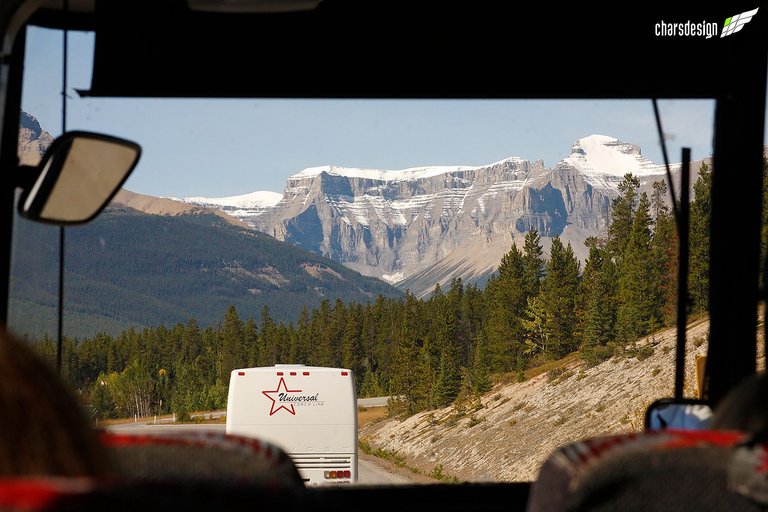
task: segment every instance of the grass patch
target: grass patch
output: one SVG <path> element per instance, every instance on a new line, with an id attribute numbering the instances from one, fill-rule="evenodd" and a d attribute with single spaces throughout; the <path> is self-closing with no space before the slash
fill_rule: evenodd
<path id="1" fill-rule="evenodd" d="M 640 347 L 635 347 L 627 350 L 627 357 L 637 357 L 638 361 L 642 361 L 652 356 L 654 352 L 654 348 L 651 344 L 647 344 Z"/>
<path id="2" fill-rule="evenodd" d="M 382 407 L 371 407 L 358 409 L 358 425 L 361 427 L 369 423 L 380 421 L 388 417 L 388 407 L 384 406 Z"/>
<path id="3" fill-rule="evenodd" d="M 558 372 L 556 376 L 550 380 L 550 375 L 548 372 L 548 381 L 553 385 L 557 385 L 561 383 L 569 378 L 576 373 L 572 370 L 565 370 L 567 371 Z"/>
<path id="4" fill-rule="evenodd" d="M 467 428 L 471 428 L 486 420 L 483 418 L 478 418 L 473 415 L 471 417 L 470 415 L 470 420 L 467 426 Z"/>
<path id="5" fill-rule="evenodd" d="M 399 467 L 406 467 L 405 459 L 394 450 L 389 450 L 378 448 L 374 448 L 369 445 L 371 444 L 364 440 L 359 440 L 359 449 L 364 453 L 390 461 Z"/>
<path id="6" fill-rule="evenodd" d="M 444 482 L 453 483 L 457 483 L 460 481 L 456 477 L 449 475 L 444 472 L 442 464 L 437 464 L 429 476 L 436 480 Z"/>
<path id="7" fill-rule="evenodd" d="M 573 364 L 577 364 L 581 362 L 581 356 L 580 352 L 574 352 L 558 360 L 552 361 L 546 361 L 539 365 L 525 370 L 525 376 L 527 380 L 540 375 L 544 373 L 548 373 L 552 370 L 558 368 L 562 368 L 565 372 L 565 368 Z"/>

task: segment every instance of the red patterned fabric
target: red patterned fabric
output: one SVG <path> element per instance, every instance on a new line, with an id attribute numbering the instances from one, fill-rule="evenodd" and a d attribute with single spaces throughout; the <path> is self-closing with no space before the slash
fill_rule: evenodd
<path id="1" fill-rule="evenodd" d="M 564 445 L 552 453 L 542 466 L 538 477 L 532 486 L 530 499 L 527 507 L 528 512 L 551 512 L 570 509 L 573 496 L 583 491 L 585 479 L 590 478 L 595 469 L 618 457 L 630 460 L 632 456 L 649 458 L 657 454 L 666 455 L 686 452 L 686 457 L 690 449 L 705 448 L 713 448 L 726 449 L 729 454 L 739 445 L 747 441 L 747 435 L 741 432 L 732 431 L 682 430 L 665 430 L 596 437 Z M 677 478 L 681 475 L 670 474 L 670 478 Z M 723 486 L 725 486 L 725 474 L 723 474 Z"/>

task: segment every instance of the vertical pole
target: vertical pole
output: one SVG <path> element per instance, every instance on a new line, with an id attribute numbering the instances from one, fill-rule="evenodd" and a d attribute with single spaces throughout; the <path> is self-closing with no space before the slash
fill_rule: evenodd
<path id="1" fill-rule="evenodd" d="M 681 183 L 678 232 L 679 242 L 678 282 L 677 303 L 677 333 L 675 379 L 675 388 L 674 395 L 676 399 L 683 398 L 685 371 L 685 362 L 687 319 L 689 301 L 688 288 L 689 253 L 689 231 L 690 207 L 689 203 L 690 179 L 690 161 L 691 155 L 690 148 L 682 148 Z"/>
<path id="2" fill-rule="evenodd" d="M 58 304 L 57 347 L 56 361 L 58 374 L 61 374 L 62 366 L 63 338 L 63 323 L 64 273 L 65 229 L 62 225 L 59 229 L 59 270 Z M 66 133 L 67 125 L 67 99 L 68 77 L 68 31 L 65 27 L 63 31 L 62 78 L 62 135 Z M 68 0 L 64 0 L 64 10 L 66 14 L 68 10 Z"/>

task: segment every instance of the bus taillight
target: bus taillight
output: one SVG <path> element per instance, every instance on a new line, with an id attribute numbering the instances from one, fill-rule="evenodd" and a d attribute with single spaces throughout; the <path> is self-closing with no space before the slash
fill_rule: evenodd
<path id="1" fill-rule="evenodd" d="M 324 479 L 334 479 L 351 478 L 351 470 L 332 470 L 330 471 L 324 471 Z"/>

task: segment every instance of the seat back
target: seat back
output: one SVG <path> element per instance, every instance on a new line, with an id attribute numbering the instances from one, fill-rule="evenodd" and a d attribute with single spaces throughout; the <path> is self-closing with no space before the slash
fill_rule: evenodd
<path id="1" fill-rule="evenodd" d="M 209 431 L 194 431 L 185 433 L 140 435 L 103 434 L 102 441 L 113 454 L 118 474 L 125 478 L 157 482 L 217 482 L 229 484 L 243 484 L 260 486 L 274 489 L 304 487 L 303 482 L 293 462 L 285 452 L 275 445 L 256 439 Z"/>
<path id="2" fill-rule="evenodd" d="M 551 454 L 542 467 L 539 476 L 532 486 L 527 512 L 567 510 L 571 511 L 720 510 L 752 512 L 766 509 L 754 490 L 759 484 L 746 493 L 744 482 L 753 479 L 768 483 L 768 462 L 763 473 L 757 472 L 762 451 L 757 453 L 746 462 L 739 463 L 737 455 L 743 451 L 747 436 L 741 432 L 727 431 L 662 431 L 593 438 L 563 446 Z M 741 476 L 736 476 L 738 467 L 742 469 Z"/>

